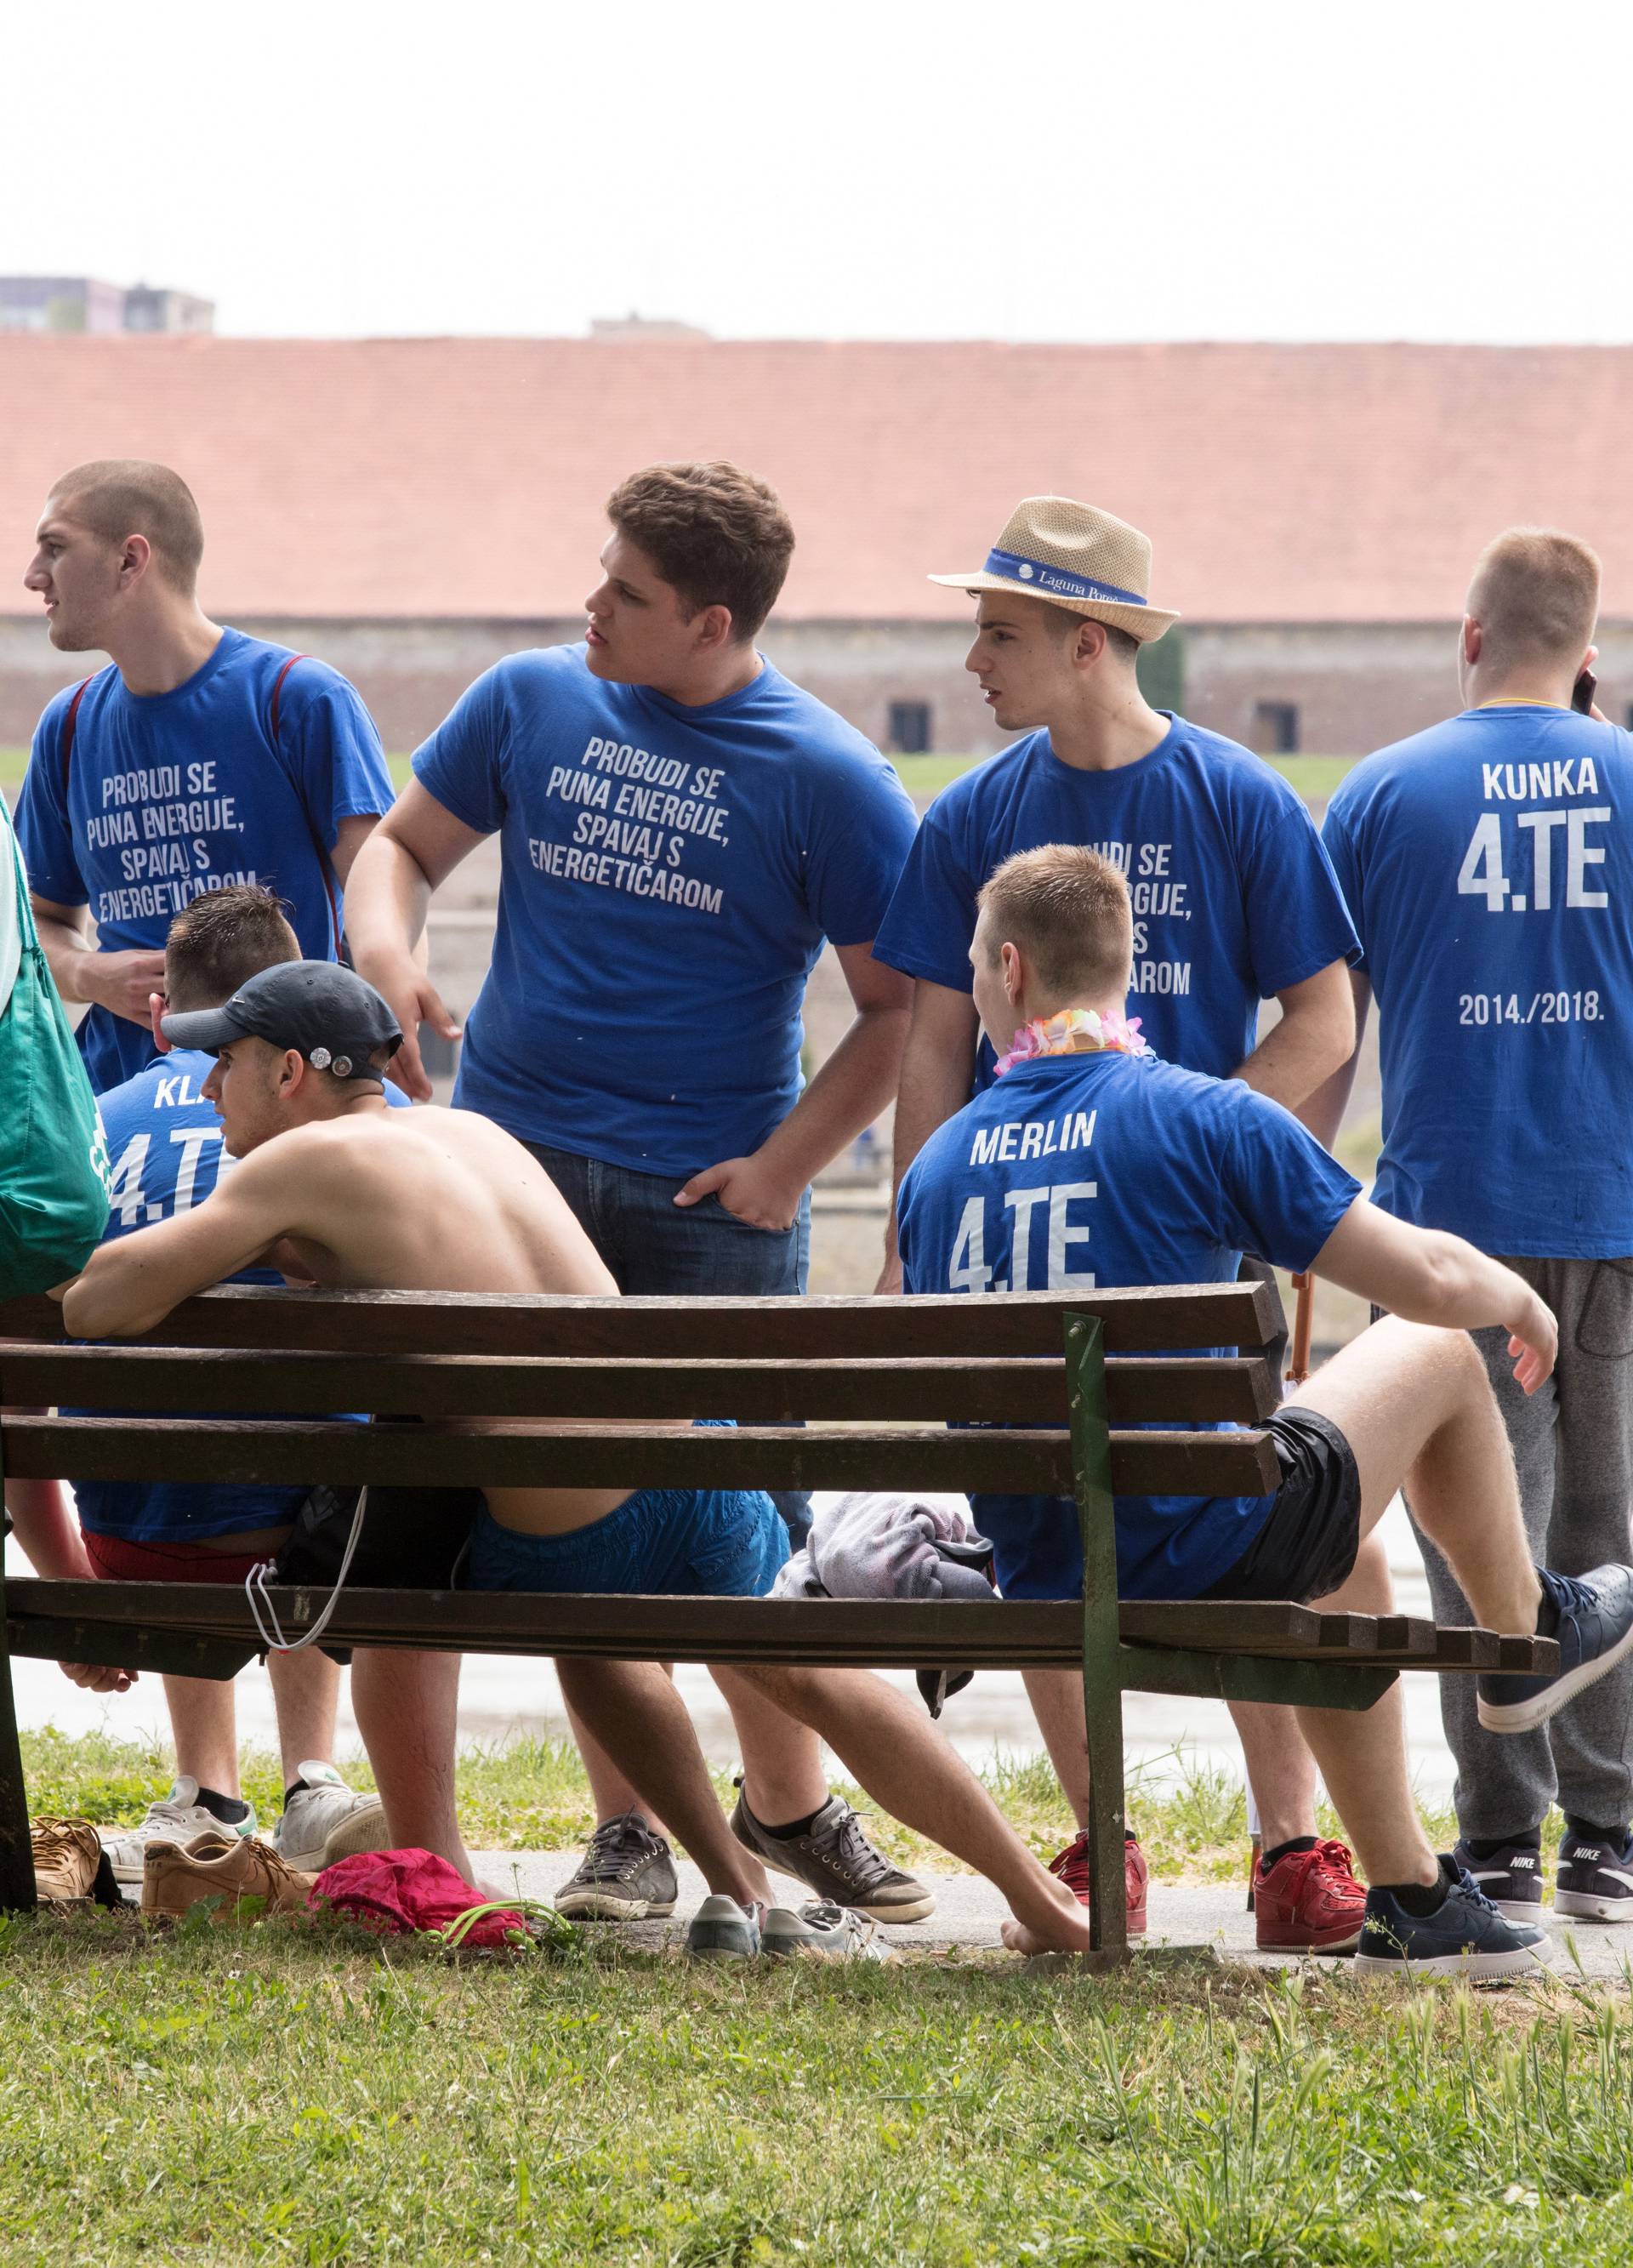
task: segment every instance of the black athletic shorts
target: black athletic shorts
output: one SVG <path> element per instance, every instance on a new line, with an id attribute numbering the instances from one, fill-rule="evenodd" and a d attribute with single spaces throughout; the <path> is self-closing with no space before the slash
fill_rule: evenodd
<path id="1" fill-rule="evenodd" d="M 476 1516 L 486 1501 L 477 1488 L 371 1487 L 357 1547 L 346 1577 L 346 1587 L 450 1589 Z M 338 1577 L 352 1525 L 358 1491 L 320 1486 L 305 1499 L 289 1538 L 277 1555 L 273 1581 L 327 1591 Z M 321 1646 L 320 1649 L 342 1663 L 349 1660 L 349 1649 Z"/>
<path id="2" fill-rule="evenodd" d="M 1352 1570 L 1358 1549 L 1361 1491 L 1357 1468 L 1347 1439 L 1326 1417 L 1292 1403 L 1266 1419 L 1264 1428 L 1273 1438 L 1282 1473 L 1269 1517 L 1245 1556 L 1203 1595 L 1212 1599 L 1315 1601 L 1336 1591 Z"/>

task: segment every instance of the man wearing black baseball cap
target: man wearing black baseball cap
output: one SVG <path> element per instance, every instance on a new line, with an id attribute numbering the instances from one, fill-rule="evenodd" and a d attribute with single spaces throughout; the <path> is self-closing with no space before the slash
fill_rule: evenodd
<path id="1" fill-rule="evenodd" d="M 334 963 L 304 961 L 274 966 L 258 973 L 218 1008 L 166 1014 L 161 1027 L 173 1046 L 217 1054 L 238 1040 L 253 1037 L 298 1053 L 316 1070 L 328 1072 L 335 1081 L 383 1082 L 384 1067 L 401 1043 L 401 1032 L 382 996 L 349 968 Z"/>
<path id="2" fill-rule="evenodd" d="M 400 1041 L 399 1026 L 380 995 L 342 967 L 295 961 L 257 975 L 218 1009 L 165 1017 L 166 1038 L 217 1054 L 203 1092 L 222 1115 L 224 1148 L 241 1161 L 202 1206 L 103 1246 L 62 1296 L 66 1329 L 81 1338 L 135 1336 L 158 1325 L 177 1303 L 269 1253 L 286 1272 L 335 1287 L 617 1297 L 615 1282 L 547 1172 L 518 1140 L 474 1110 L 388 1108 L 379 1076 Z M 786 1529 L 761 1491 L 489 1488 L 472 1536 L 468 1580 L 474 1589 L 762 1594 L 787 1552 Z M 989 1874 L 1039 1946 L 1086 1950 L 1088 1915 L 1028 1852 L 933 1727 L 901 1696 L 861 1671 L 717 1670 L 728 1702 L 766 1701 L 826 1739 L 876 1799 Z M 694 1926 L 697 1950 L 753 1953 L 772 1892 L 761 1861 L 731 1834 L 686 1712 L 658 1664 L 560 1661 L 557 1674 L 575 1711 L 702 1867 L 712 1894 Z M 438 1851 L 472 1879 L 452 1805 L 459 1657 L 408 1654 L 391 1685 L 354 1680 L 353 1701 L 395 1844 Z M 837 1953 L 863 1950 L 865 1936 L 823 1907 L 803 1922 L 800 1941 Z M 540 1433 L 574 1430 L 575 1420 L 536 1420 Z"/>

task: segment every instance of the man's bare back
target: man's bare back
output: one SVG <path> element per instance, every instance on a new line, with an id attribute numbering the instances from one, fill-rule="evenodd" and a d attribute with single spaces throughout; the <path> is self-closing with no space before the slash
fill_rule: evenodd
<path id="1" fill-rule="evenodd" d="M 478 1115 L 430 1106 L 393 1110 L 377 1089 L 351 1093 L 336 1114 L 290 1126 L 258 1142 L 198 1209 L 103 1247 L 63 1298 L 66 1328 L 82 1337 L 133 1335 L 154 1327 L 180 1300 L 258 1262 L 278 1265 L 290 1278 L 339 1288 L 617 1296 L 617 1285 L 545 1171 L 511 1136 Z M 623 1500 L 629 1491 L 493 1489 L 485 1493 L 500 1524 L 536 1533 L 566 1532 L 600 1518 Z M 541 1435 L 579 1431 L 574 1421 L 540 1421 Z"/>

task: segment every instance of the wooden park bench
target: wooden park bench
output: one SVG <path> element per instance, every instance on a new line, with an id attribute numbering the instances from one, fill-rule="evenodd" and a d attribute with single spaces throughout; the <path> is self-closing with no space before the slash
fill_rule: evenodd
<path id="1" fill-rule="evenodd" d="M 1414 1619 L 1318 1613 L 1291 1602 L 1122 1602 L 1116 1597 L 1112 1493 L 1256 1494 L 1276 1484 L 1275 1447 L 1257 1426 L 1274 1404 L 1264 1348 L 1281 1326 L 1279 1301 L 1266 1285 L 887 1299 L 627 1300 L 219 1289 L 186 1303 L 142 1341 L 92 1346 L 63 1340 L 59 1310 L 45 1300 L 0 1304 L 3 1470 L 11 1476 L 273 1484 L 757 1487 L 1058 1493 L 1076 1500 L 1087 1571 L 1082 1603 L 544 1596 L 348 1587 L 325 1634 L 334 1644 L 671 1660 L 956 1669 L 1081 1667 L 1093 1782 L 1091 1849 L 1093 1942 L 1107 1962 L 1125 1955 L 1122 1694 L 1133 1690 L 1365 1710 L 1406 1669 L 1546 1671 L 1557 1665 L 1553 1644 Z M 262 1649 L 241 1586 L 18 1580 L 2 1593 L 6 1653 L 228 1678 Z M 26 1799 L 7 1659 L 0 1656 L 0 1908 L 33 1906 Z M 594 1434 L 548 1438 L 468 1424 L 550 1416 L 600 1420 Z M 292 1587 L 268 1594 L 289 1636 L 311 1626 L 327 1593 Z M 654 1420 L 727 1416 L 738 1430 L 667 1431 Z M 177 1419 L 173 1410 L 313 1414 Z M 121 1413 L 73 1418 L 21 1414 L 59 1406 Z M 338 1410 L 374 1416 L 367 1427 L 325 1416 Z"/>

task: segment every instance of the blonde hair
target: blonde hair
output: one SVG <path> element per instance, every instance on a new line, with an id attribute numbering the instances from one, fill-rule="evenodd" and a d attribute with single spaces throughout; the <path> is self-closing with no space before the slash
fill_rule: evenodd
<path id="1" fill-rule="evenodd" d="M 92 460 L 72 469 L 55 482 L 50 495 L 60 506 L 74 505 L 74 517 L 104 540 L 117 546 L 138 533 L 147 540 L 164 579 L 188 597 L 195 590 L 203 547 L 202 519 L 194 496 L 180 475 L 163 465 L 145 460 Z"/>
<path id="2" fill-rule="evenodd" d="M 1483 636 L 1482 659 L 1504 665 L 1575 663 L 1592 640 L 1599 608 L 1600 570 L 1600 557 L 1585 542 L 1557 530 L 1524 526 L 1511 528 L 1490 543 L 1476 563 L 1467 600 L 1467 614 L 1480 624 Z"/>
<path id="3" fill-rule="evenodd" d="M 1124 983 L 1132 947 L 1131 912 L 1127 885 L 1119 869 L 1098 852 L 1080 845 L 1050 844 L 1011 856 L 996 869 L 978 895 L 978 910 L 987 916 L 994 964 L 1003 942 L 1014 944 L 1032 963 L 1042 985 L 1053 993 L 1081 995 L 1085 1001 Z"/>

